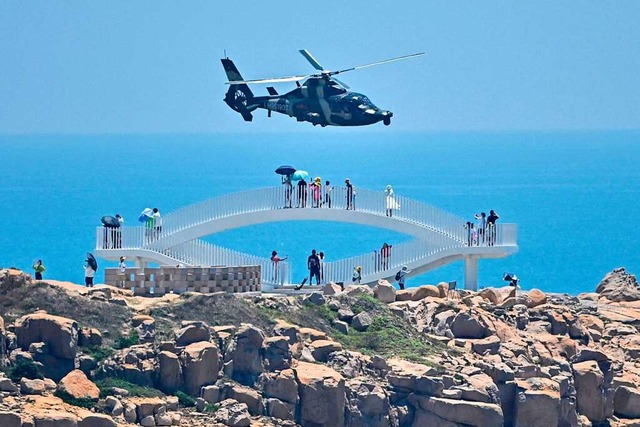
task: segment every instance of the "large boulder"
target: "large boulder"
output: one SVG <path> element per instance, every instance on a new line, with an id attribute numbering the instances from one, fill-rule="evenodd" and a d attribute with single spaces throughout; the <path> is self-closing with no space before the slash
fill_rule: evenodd
<path id="1" fill-rule="evenodd" d="M 248 427 L 251 423 L 251 417 L 249 413 L 247 405 L 244 403 L 240 403 L 233 399 L 227 399 L 219 403 L 219 407 L 215 414 L 216 421 L 230 427 Z"/>
<path id="2" fill-rule="evenodd" d="M 300 406 L 300 424 L 321 427 L 340 427 L 344 426 L 346 398 L 344 378 L 336 371 L 323 365 L 317 365 L 299 361 L 294 369 L 297 375 L 299 386 Z"/>
<path id="3" fill-rule="evenodd" d="M 51 355 L 63 359 L 74 359 L 77 351 L 78 333 L 78 326 L 75 320 L 70 319 L 63 317 L 50 315 L 43 312 L 37 312 L 19 318 L 15 323 L 15 331 L 17 338 L 17 345 L 24 350 L 28 350 L 30 345 L 34 343 L 42 342 L 46 343 Z"/>
<path id="4" fill-rule="evenodd" d="M 440 296 L 440 290 L 436 286 L 430 285 L 424 285 L 415 289 L 412 296 L 412 301 L 418 301 L 428 297 L 439 298 Z"/>
<path id="5" fill-rule="evenodd" d="M 396 290 L 388 281 L 384 280 L 379 280 L 377 284 L 374 288 L 374 296 L 379 300 L 384 303 L 390 303 L 395 301 L 396 297 Z"/>
<path id="6" fill-rule="evenodd" d="M 560 418 L 560 390 L 558 386 L 554 381 L 548 380 L 544 381 L 538 378 L 532 379 L 525 381 L 518 381 L 520 387 L 515 404 L 515 426 L 540 427 L 557 426 Z"/>
<path id="7" fill-rule="evenodd" d="M 159 366 L 158 373 L 158 388 L 167 393 L 171 393 L 181 388 L 183 384 L 183 376 L 182 369 L 179 358 L 176 354 L 168 351 L 161 351 L 158 356 L 158 362 Z"/>
<path id="8" fill-rule="evenodd" d="M 262 363 L 261 351 L 265 337 L 261 330 L 249 324 L 244 324 L 239 329 L 233 339 L 225 355 L 225 370 L 232 378 L 241 383 L 247 385 L 252 384 L 255 380 L 264 370 Z"/>
<path id="9" fill-rule="evenodd" d="M 202 386 L 215 383 L 218 377 L 219 367 L 219 355 L 217 346 L 211 342 L 203 341 L 191 344 L 185 347 L 180 357 L 181 358 L 184 383 L 186 389 L 189 394 L 197 396 Z"/>
<path id="10" fill-rule="evenodd" d="M 288 338 L 283 336 L 278 336 L 274 337 L 269 337 L 264 340 L 263 347 L 265 367 L 270 371 L 280 370 L 289 368 L 291 366 L 292 356 Z"/>
<path id="11" fill-rule="evenodd" d="M 527 307 L 532 308 L 545 304 L 547 301 L 547 297 L 545 293 L 540 290 L 536 289 L 531 289 L 527 294 L 528 298 Z"/>
<path id="12" fill-rule="evenodd" d="M 330 354 L 334 352 L 342 351 L 343 349 L 342 345 L 336 341 L 328 340 L 317 340 L 312 342 L 310 346 L 310 350 L 315 360 L 321 362 L 326 362 Z"/>
<path id="13" fill-rule="evenodd" d="M 16 413 L 12 412 L 0 411 L 0 426 L 7 427 L 22 427 L 22 421 L 20 415 Z"/>
<path id="14" fill-rule="evenodd" d="M 366 331 L 373 322 L 371 315 L 364 311 L 353 317 L 351 324 L 353 328 L 359 331 Z"/>
<path id="15" fill-rule="evenodd" d="M 177 346 L 187 346 L 193 343 L 203 341 L 209 341 L 211 337 L 209 327 L 203 322 L 195 322 L 185 326 L 176 332 L 176 337 L 175 341 Z"/>
<path id="16" fill-rule="evenodd" d="M 596 293 L 600 294 L 601 297 L 605 297 L 609 300 L 618 302 L 623 301 L 633 301 L 640 300 L 640 289 L 637 280 L 635 276 L 626 272 L 625 268 L 617 268 L 606 275 L 596 288 Z"/>
<path id="17" fill-rule="evenodd" d="M 296 381 L 295 374 L 292 369 L 287 369 L 276 373 L 263 374 L 261 378 L 261 382 L 263 385 L 264 393 L 265 397 L 275 398 L 288 403 L 295 404 L 298 402 L 298 385 Z"/>
<path id="18" fill-rule="evenodd" d="M 456 338 L 484 338 L 491 334 L 486 326 L 477 318 L 473 316 L 468 312 L 458 312 L 451 322 L 450 329 L 453 334 Z"/>
<path id="19" fill-rule="evenodd" d="M 632 388 L 625 386 L 621 386 L 616 389 L 614 400 L 614 411 L 617 416 L 627 418 L 633 418 L 637 419 L 640 418 L 640 391 L 636 388 Z"/>
<path id="20" fill-rule="evenodd" d="M 67 394 L 76 399 L 88 399 L 97 400 L 99 399 L 100 391 L 96 384 L 89 380 L 82 370 L 73 370 L 59 381 L 58 388 L 59 391 Z"/>
<path id="21" fill-rule="evenodd" d="M 605 377 L 597 362 L 592 360 L 581 362 L 572 365 L 577 399 L 577 408 L 579 413 L 586 416 L 592 423 L 596 424 L 604 422 L 606 418 L 610 418 L 613 412 L 613 392 L 605 382 Z"/>
<path id="22" fill-rule="evenodd" d="M 486 427 L 502 427 L 503 423 L 503 415 L 502 410 L 499 405 L 490 403 L 474 402 L 444 398 L 422 396 L 414 394 L 410 394 L 408 400 L 416 409 L 426 411 L 434 414 L 438 417 L 450 422 L 471 426 Z"/>

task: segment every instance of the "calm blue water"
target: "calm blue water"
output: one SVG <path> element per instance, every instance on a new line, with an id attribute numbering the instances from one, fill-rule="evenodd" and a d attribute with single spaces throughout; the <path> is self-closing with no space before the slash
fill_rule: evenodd
<path id="1" fill-rule="evenodd" d="M 520 252 L 508 259 L 480 261 L 480 286 L 500 285 L 503 271 L 515 271 L 525 288 L 537 287 L 545 290 L 574 293 L 593 290 L 605 273 L 622 265 L 633 273 L 640 273 L 639 229 L 635 221 L 640 211 L 640 132 L 456 134 L 424 134 L 364 133 L 350 129 L 326 134 L 320 128 L 316 134 L 111 136 L 0 136 L 0 266 L 14 266 L 27 270 L 35 259 L 42 258 L 47 269 L 45 277 L 82 283 L 84 254 L 94 247 L 94 228 L 102 215 L 122 214 L 130 226 L 144 207 L 155 206 L 165 213 L 190 203 L 230 192 L 279 184 L 279 177 L 272 172 L 279 164 L 290 164 L 338 184 L 348 176 L 356 186 L 383 190 L 386 184 L 393 184 L 396 193 L 429 202 L 470 220 L 474 212 L 496 209 L 502 221 L 518 223 Z M 268 256 L 274 248 L 298 261 L 295 277 L 304 277 L 306 254 L 313 248 L 326 252 L 330 261 L 380 248 L 382 242 L 399 243 L 408 238 L 384 230 L 337 223 L 293 222 L 250 227 L 208 237 L 209 241 L 247 252 Z M 411 285 L 464 279 L 460 262 L 411 280 Z M 115 264 L 103 261 L 101 267 Z"/>

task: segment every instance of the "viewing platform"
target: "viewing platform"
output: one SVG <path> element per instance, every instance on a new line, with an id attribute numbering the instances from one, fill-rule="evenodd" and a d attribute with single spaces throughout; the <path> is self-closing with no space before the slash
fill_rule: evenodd
<path id="1" fill-rule="evenodd" d="M 355 197 L 348 199 L 347 188 L 337 186 L 330 192 L 331 208 L 326 201 L 326 193 L 322 193 L 322 204 L 316 202 L 311 191 L 307 192 L 306 200 L 298 195 L 295 187 L 291 194 L 282 186 L 245 191 L 221 196 L 187 206 L 164 215 L 161 230 L 153 230 L 142 225 L 116 228 L 97 227 L 95 255 L 105 259 L 117 261 L 121 255 L 135 261 L 137 266 L 143 268 L 152 262 L 164 266 L 204 267 L 217 266 L 260 266 L 262 291 L 268 291 L 297 284 L 292 281 L 291 263 L 282 260 L 276 268 L 270 258 L 235 251 L 205 242 L 202 237 L 228 230 L 264 223 L 288 221 L 328 221 L 343 222 L 381 228 L 409 235 L 415 239 L 405 243 L 394 245 L 388 258 L 369 251 L 360 255 L 325 263 L 323 271 L 324 281 L 350 283 L 354 266 L 362 266 L 362 283 L 374 283 L 381 278 L 392 282 L 397 271 L 405 264 L 411 272 L 411 277 L 459 260 L 464 261 L 465 289 L 477 290 L 478 261 L 482 259 L 506 257 L 518 251 L 516 224 L 500 223 L 486 230 L 484 241 L 469 245 L 468 231 L 462 218 L 431 205 L 403 196 L 394 196 L 394 205 L 399 207 L 388 212 L 389 201 L 384 192 L 358 188 Z"/>

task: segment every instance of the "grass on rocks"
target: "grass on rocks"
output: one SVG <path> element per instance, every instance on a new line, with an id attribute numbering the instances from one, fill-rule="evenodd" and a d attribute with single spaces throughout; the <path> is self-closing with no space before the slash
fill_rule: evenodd
<path id="1" fill-rule="evenodd" d="M 4 318 L 6 323 L 11 323 L 21 316 L 32 313 L 37 310 L 43 310 L 52 315 L 60 316 L 76 320 L 80 327 L 91 327 L 103 331 L 109 331 L 110 336 L 117 341 L 121 333 L 123 324 L 127 324 L 133 315 L 131 309 L 106 302 L 89 299 L 85 296 L 71 295 L 64 290 L 56 286 L 50 285 L 45 282 L 37 282 L 32 284 L 17 286 L 5 283 L 0 286 L 0 315 Z M 107 341 L 111 338 L 104 337 Z"/>
<path id="2" fill-rule="evenodd" d="M 114 394 L 113 388 L 117 388 L 127 390 L 130 396 L 141 397 L 161 397 L 165 394 L 154 388 L 141 386 L 118 378 L 110 377 L 96 379 L 95 383 L 100 390 L 100 397 L 103 398 Z"/>
<path id="3" fill-rule="evenodd" d="M 439 354 L 444 350 L 442 344 L 431 341 L 428 337 L 422 334 L 406 321 L 391 313 L 386 304 L 367 294 L 362 294 L 355 296 L 342 296 L 338 298 L 343 307 L 349 307 L 356 315 L 362 312 L 367 312 L 372 318 L 372 325 L 365 331 L 361 332 L 350 326 L 348 334 L 340 333 L 332 324 L 338 317 L 337 313 L 329 308 L 327 304 L 317 305 L 304 305 L 291 309 L 260 307 L 259 312 L 273 322 L 278 318 L 299 326 L 312 328 L 325 332 L 332 338 L 343 345 L 345 349 L 357 351 L 369 355 L 376 354 L 385 357 L 397 357 L 408 360 L 422 363 L 431 364 L 426 358 L 432 355 Z"/>

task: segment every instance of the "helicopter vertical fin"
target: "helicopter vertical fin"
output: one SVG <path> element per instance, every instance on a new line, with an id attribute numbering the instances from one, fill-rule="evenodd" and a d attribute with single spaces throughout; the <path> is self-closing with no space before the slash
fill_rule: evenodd
<path id="1" fill-rule="evenodd" d="M 230 108 L 240 113 L 245 121 L 252 121 L 253 117 L 249 108 L 254 96 L 248 85 L 244 84 L 231 84 L 225 96 L 224 100 Z M 223 66 L 229 81 L 242 81 L 243 79 L 233 61 L 227 58 L 221 60 Z"/>

